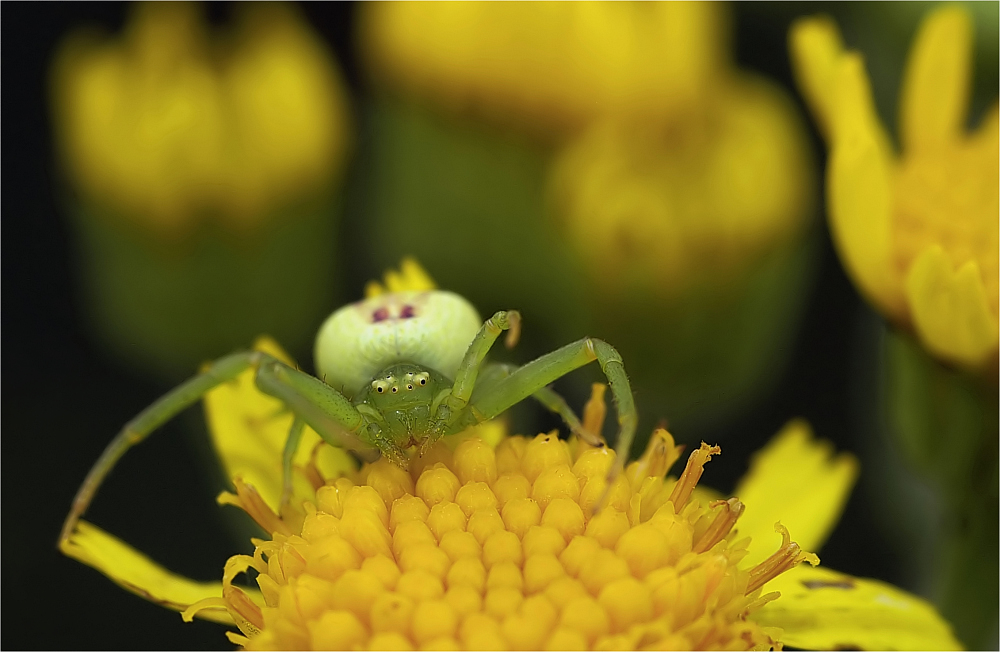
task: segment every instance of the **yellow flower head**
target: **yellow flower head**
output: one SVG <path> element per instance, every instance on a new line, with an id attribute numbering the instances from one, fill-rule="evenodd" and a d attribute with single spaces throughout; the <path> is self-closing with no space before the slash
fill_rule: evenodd
<path id="1" fill-rule="evenodd" d="M 503 121 L 566 133 L 604 114 L 659 115 L 691 111 L 712 88 L 728 60 L 728 31 L 722 7 L 714 3 L 497 3 L 453 2 L 445 3 L 374 3 L 363 6 L 360 43 L 376 76 L 413 95 L 437 101 L 454 110 L 470 110 Z"/>
<path id="2" fill-rule="evenodd" d="M 745 618 L 776 595 L 761 593 L 764 583 L 803 560 L 819 561 L 792 543 L 783 527 L 781 549 L 755 566 L 740 568 L 749 541 L 730 534 L 745 506 L 737 499 L 702 501 L 692 496 L 704 465 L 719 448 L 704 445 L 692 454 L 679 482 L 636 472 L 662 451 L 675 455 L 672 437 L 662 430 L 645 456 L 609 490 L 605 508 L 593 513 L 607 489 L 605 479 L 614 452 L 569 444 L 552 434 L 504 439 L 495 448 L 478 435 L 465 438 L 453 450 L 443 445 L 405 471 L 384 460 L 318 487 L 315 502 L 306 502 L 302 525 L 288 525 L 254 498 L 250 489 L 238 482 L 239 501 L 273 536 L 257 541 L 254 557 L 236 556 L 228 564 L 222 601 L 249 640 L 242 642 L 251 649 L 344 649 L 489 648 L 632 649 L 645 646 L 742 649 L 775 645 L 775 633 Z M 234 573 L 249 568 L 254 568 L 265 604 L 261 609 L 231 583 Z M 219 606 L 217 598 L 199 606 Z"/>
<path id="3" fill-rule="evenodd" d="M 110 40 L 79 31 L 64 43 L 53 66 L 52 93 L 58 148 L 75 189 L 87 200 L 99 203 L 164 234 L 184 234 L 206 211 L 237 231 L 253 227 L 271 210 L 302 195 L 327 190 L 342 166 L 347 138 L 347 109 L 338 70 L 325 47 L 288 6 L 254 6 L 243 9 L 237 28 L 221 38 L 211 38 L 197 6 L 184 3 L 138 3 L 121 39 Z"/>
<path id="4" fill-rule="evenodd" d="M 993 105 L 974 132 L 965 132 L 970 77 L 971 25 L 965 9 L 952 5 L 934 10 L 922 24 L 909 58 L 900 99 L 900 153 L 895 153 L 876 111 L 860 54 L 844 50 L 835 24 L 825 17 L 802 20 L 791 30 L 790 43 L 797 79 L 829 144 L 828 211 L 834 239 L 848 272 L 868 299 L 896 324 L 913 329 L 926 348 L 945 361 L 975 367 L 997 359 L 1000 307 L 998 296 L 998 263 L 1000 199 L 997 104 Z"/>

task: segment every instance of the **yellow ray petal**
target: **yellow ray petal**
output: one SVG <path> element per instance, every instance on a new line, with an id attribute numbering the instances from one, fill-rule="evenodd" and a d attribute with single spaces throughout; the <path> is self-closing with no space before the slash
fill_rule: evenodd
<path id="1" fill-rule="evenodd" d="M 890 264 L 891 250 L 891 196 L 890 175 L 893 159 L 887 138 L 874 110 L 870 87 L 860 56 L 849 54 L 844 56 L 838 66 L 836 85 L 838 106 L 833 127 L 834 138 L 828 166 L 828 209 L 832 235 L 849 274 L 871 301 L 897 319 L 903 318 L 905 311 L 902 296 Z"/>
<path id="2" fill-rule="evenodd" d="M 797 543 L 805 550 L 818 551 L 838 520 L 858 473 L 858 466 L 854 457 L 848 454 L 833 455 L 832 446 L 827 442 L 815 440 L 807 423 L 799 419 L 791 422 L 764 448 L 754 456 L 748 471 L 733 494 L 748 507 L 736 525 L 739 537 L 751 536 L 753 540 L 750 553 L 742 564 L 753 565 L 763 560 L 777 548 L 778 539 L 774 533 L 774 523 L 780 520 L 788 529 Z"/>
<path id="3" fill-rule="evenodd" d="M 273 510 L 278 511 L 282 488 L 282 453 L 293 419 L 292 414 L 284 409 L 281 402 L 258 391 L 254 383 L 254 369 L 245 372 L 232 381 L 209 392 L 205 397 L 206 416 L 214 445 L 228 477 L 240 477 L 255 488 Z M 321 471 L 328 477 L 333 477 L 339 471 L 354 467 L 346 452 L 326 446 L 318 462 Z M 294 460 L 294 465 L 303 466 L 308 463 L 312 450 L 320 440 L 319 435 L 307 426 Z M 289 364 L 295 365 L 278 344 L 268 338 L 260 338 L 253 348 L 267 353 Z M 306 476 L 297 469 L 293 474 L 293 488 L 296 495 L 310 495 L 313 489 Z"/>
<path id="4" fill-rule="evenodd" d="M 369 281 L 365 288 L 365 298 L 369 299 L 387 292 L 420 291 L 434 290 L 437 286 L 431 277 L 413 257 L 403 257 L 398 272 L 390 268 L 386 270 L 383 277 L 384 285 L 374 280 Z"/>
<path id="5" fill-rule="evenodd" d="M 779 591 L 782 596 L 749 617 L 761 625 L 783 628 L 782 642 L 786 645 L 804 649 L 916 650 L 958 650 L 962 648 L 948 624 L 928 602 L 888 584 L 875 580 L 856 578 L 824 568 L 801 565 L 768 582 L 764 591 Z"/>
<path id="6" fill-rule="evenodd" d="M 399 273 L 390 269 L 385 272 L 385 283 L 389 292 L 419 291 L 432 290 L 436 288 L 434 281 L 416 260 L 411 257 L 406 257 L 401 261 Z"/>
<path id="7" fill-rule="evenodd" d="M 974 366 L 981 364 L 998 347 L 998 324 L 990 310 L 978 264 L 970 259 L 954 272 L 950 260 L 940 246 L 934 245 L 922 251 L 910 268 L 906 281 L 906 291 L 914 325 L 921 340 L 930 351 L 939 357 L 965 365 Z"/>
<path id="8" fill-rule="evenodd" d="M 789 33 L 789 46 L 794 75 L 797 83 L 809 105 L 824 136 L 830 139 L 830 113 L 834 104 L 834 80 L 839 57 L 843 54 L 843 45 L 835 22 L 827 16 L 798 19 L 793 25 Z"/>
<path id="9" fill-rule="evenodd" d="M 222 582 L 197 582 L 170 572 L 127 544 L 88 522 L 80 521 L 76 529 L 69 539 L 60 543 L 60 548 L 63 553 L 97 570 L 124 588 L 152 602 L 176 611 L 183 611 L 191 605 L 208 598 L 222 597 Z M 235 624 L 226 609 L 208 609 L 197 614 L 200 618 L 230 625 Z"/>
<path id="10" fill-rule="evenodd" d="M 968 14 L 961 6 L 947 5 L 931 13 L 923 22 L 909 56 L 901 92 L 900 111 L 900 136 L 903 148 L 908 151 L 928 150 L 957 137 L 962 130 L 966 116 L 971 75 L 972 27 Z"/>

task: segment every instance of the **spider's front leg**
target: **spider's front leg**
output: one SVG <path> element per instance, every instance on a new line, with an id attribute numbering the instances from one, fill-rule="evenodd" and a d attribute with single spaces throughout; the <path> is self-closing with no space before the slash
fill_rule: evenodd
<path id="1" fill-rule="evenodd" d="M 565 399 L 550 387 L 546 386 L 534 392 L 531 396 L 545 408 L 562 418 L 569 430 L 592 446 L 600 448 L 605 445 L 600 432 L 593 433 L 585 429 L 579 418 L 568 404 Z M 480 372 L 478 381 L 470 402 L 474 406 L 478 404 L 478 398 L 490 393 L 495 385 L 518 369 L 515 365 L 500 363 L 488 363 Z"/>
<path id="2" fill-rule="evenodd" d="M 291 368 L 269 355 L 258 350 L 232 354 L 220 359 L 200 373 L 164 395 L 127 424 L 108 445 L 88 474 L 76 495 L 60 535 L 60 546 L 66 545 L 100 486 L 122 456 L 132 447 L 140 443 L 166 422 L 199 400 L 212 389 L 235 378 L 248 369 L 257 368 L 256 383 L 261 390 L 281 400 L 296 414 L 285 455 L 286 483 L 295 446 L 298 442 L 303 422 L 311 426 L 331 445 L 349 448 L 369 457 L 377 452 L 376 443 L 362 440 L 367 422 L 347 399 L 317 379 Z"/>
<path id="3" fill-rule="evenodd" d="M 609 474 L 609 480 L 618 475 L 627 460 L 637 424 L 637 415 L 629 382 L 620 355 L 612 346 L 601 340 L 592 338 L 585 338 L 545 355 L 517 369 L 482 392 L 477 394 L 475 402 L 469 406 L 481 420 L 493 418 L 515 404 L 538 392 L 557 379 L 576 369 L 596 360 L 607 378 L 612 392 L 618 416 L 619 431 L 616 443 L 617 459 Z"/>
<path id="4" fill-rule="evenodd" d="M 430 431 L 421 443 L 418 454 L 421 455 L 442 436 L 453 432 L 466 415 L 465 409 L 472 395 L 479 374 L 487 354 L 502 332 L 509 331 L 506 343 L 508 348 L 514 346 L 519 335 L 521 318 L 519 311 L 511 310 L 497 312 L 483 324 L 470 344 L 457 371 L 451 389 L 440 394 L 431 405 L 432 418 Z"/>
<path id="5" fill-rule="evenodd" d="M 374 461 L 382 450 L 398 464 L 406 457 L 382 440 L 378 426 L 370 421 L 341 394 L 322 381 L 272 358 L 259 366 L 255 380 L 257 387 L 263 392 L 281 400 L 295 415 L 283 453 L 283 481 L 282 504 L 291 496 L 292 462 L 302 436 L 304 425 L 308 424 L 327 443 L 333 446 L 354 451 L 365 461 Z"/>

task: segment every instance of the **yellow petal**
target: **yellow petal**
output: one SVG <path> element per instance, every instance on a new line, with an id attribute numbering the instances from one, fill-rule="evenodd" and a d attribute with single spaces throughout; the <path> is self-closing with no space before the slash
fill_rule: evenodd
<path id="1" fill-rule="evenodd" d="M 950 361 L 971 366 L 980 365 L 998 347 L 998 324 L 990 310 L 978 264 L 970 259 L 954 272 L 950 260 L 940 246 L 934 245 L 922 251 L 910 268 L 906 281 L 906 291 L 913 322 L 920 339 L 933 354 Z"/>
<path id="2" fill-rule="evenodd" d="M 746 505 L 746 510 L 736 525 L 739 537 L 752 536 L 753 543 L 744 564 L 753 565 L 763 560 L 775 550 L 780 542 L 774 533 L 774 524 L 779 520 L 786 526 L 792 537 L 804 550 L 818 551 L 838 520 L 858 473 L 856 458 L 848 454 L 833 455 L 832 446 L 827 442 L 815 440 L 807 423 L 799 419 L 791 422 L 764 448 L 753 457 L 749 471 L 733 493 Z"/>
<path id="3" fill-rule="evenodd" d="M 948 624 L 929 603 L 888 584 L 875 580 L 856 578 L 821 567 L 816 568 L 801 565 L 768 582 L 765 591 L 779 591 L 782 595 L 749 617 L 763 626 L 783 628 L 784 632 L 780 638 L 785 645 L 803 649 L 920 650 L 958 650 L 962 648 Z"/>
<path id="4" fill-rule="evenodd" d="M 833 139 L 828 167 L 828 210 L 832 234 L 845 267 L 858 286 L 879 308 L 898 320 L 905 315 L 903 298 L 890 264 L 891 248 L 891 194 L 890 175 L 893 159 L 887 138 L 875 113 L 869 84 L 860 56 L 850 54 L 844 56 L 838 65 L 837 78 L 837 108 L 834 116 Z"/>
<path id="5" fill-rule="evenodd" d="M 367 282 L 365 290 L 365 298 L 369 299 L 387 292 L 422 291 L 433 290 L 437 287 L 432 278 L 413 257 L 405 257 L 401 262 L 399 272 L 388 268 L 383 275 L 384 285 L 374 280 Z"/>
<path id="6" fill-rule="evenodd" d="M 385 283 L 389 292 L 419 291 L 432 290 L 436 288 L 434 281 L 416 260 L 411 257 L 406 257 L 401 261 L 399 273 L 390 269 L 385 272 Z"/>
<path id="7" fill-rule="evenodd" d="M 900 135 L 903 148 L 909 152 L 931 149 L 958 136 L 963 129 L 968 104 L 971 73 L 972 29 L 970 18 L 962 7 L 948 4 L 933 12 L 924 20 L 909 56 L 902 88 L 900 106 Z"/>
<path id="8" fill-rule="evenodd" d="M 152 602 L 176 611 L 183 611 L 191 605 L 208 598 L 222 597 L 222 582 L 197 582 L 170 572 L 157 564 L 127 544 L 86 521 L 80 521 L 69 539 L 60 543 L 60 548 L 63 553 L 97 570 L 124 588 Z M 233 625 L 233 620 L 224 608 L 200 611 L 199 617 L 221 623 Z"/>
<path id="9" fill-rule="evenodd" d="M 794 75 L 797 83 L 809 105 L 824 136 L 830 138 L 830 113 L 834 104 L 834 80 L 839 57 L 843 54 L 843 45 L 835 21 L 825 16 L 798 19 L 793 25 L 789 33 L 789 46 Z"/>
<path id="10" fill-rule="evenodd" d="M 273 510 L 278 512 L 282 488 L 282 453 L 293 419 L 281 402 L 258 391 L 254 382 L 254 370 L 249 369 L 232 381 L 216 388 L 205 396 L 206 417 L 213 442 L 228 477 L 240 477 L 255 488 Z M 317 462 L 326 478 L 338 475 L 338 471 L 353 468 L 353 463 L 346 452 L 325 446 Z M 307 426 L 293 462 L 298 468 L 307 464 L 313 449 L 320 441 L 319 435 Z M 294 366 L 294 364 L 278 344 L 268 338 L 260 338 L 254 347 Z M 313 490 L 305 474 L 296 468 L 293 474 L 293 488 L 295 495 L 310 496 Z"/>

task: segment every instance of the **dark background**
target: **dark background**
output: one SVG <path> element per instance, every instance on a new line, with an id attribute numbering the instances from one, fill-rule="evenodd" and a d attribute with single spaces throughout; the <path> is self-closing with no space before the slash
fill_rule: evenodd
<path id="1" fill-rule="evenodd" d="M 167 388 L 115 366 L 89 340 L 76 299 L 71 235 L 61 209 L 47 109 L 47 69 L 56 44 L 71 28 L 90 21 L 118 31 L 128 8 L 121 4 L 2 4 L 3 151 L 3 443 L 4 648 L 54 649 L 127 648 L 227 648 L 222 627 L 208 623 L 183 624 L 178 615 L 121 590 L 96 572 L 56 552 L 56 537 L 77 485 L 118 428 Z M 723 453 L 707 468 L 704 483 L 728 492 L 745 469 L 748 457 L 793 416 L 806 417 L 820 436 L 832 440 L 839 450 L 862 450 L 860 443 L 871 432 L 870 416 L 877 386 L 878 318 L 864 305 L 843 273 L 824 227 L 819 272 L 797 341 L 787 342 L 793 356 L 778 385 L 747 417 Z M 202 459 L 205 441 L 182 435 L 183 427 L 169 428 L 130 454 L 106 484 L 88 517 L 171 569 L 202 580 L 219 579 L 225 559 L 238 550 L 213 498 L 221 487 Z M 824 564 L 857 575 L 877 577 L 906 587 L 912 584 L 877 527 L 877 515 L 864 496 L 864 467 L 860 489 L 855 491 L 839 527 L 821 553 Z M 737 58 L 741 65 L 758 70 L 793 90 L 786 49 L 787 27 L 794 14 L 819 12 L 823 7 L 744 5 L 735 7 Z M 364 89 L 350 42 L 352 4 L 305 5 L 305 15 L 334 48 L 356 99 Z M 364 280 L 346 274 L 348 292 L 360 295 Z M 210 7 L 212 18 L 226 17 L 226 7 Z M 818 160 L 822 162 L 822 147 L 813 134 Z M 198 423 L 201 411 L 193 410 L 188 422 Z M 349 239 L 352 225 L 343 226 Z"/>

